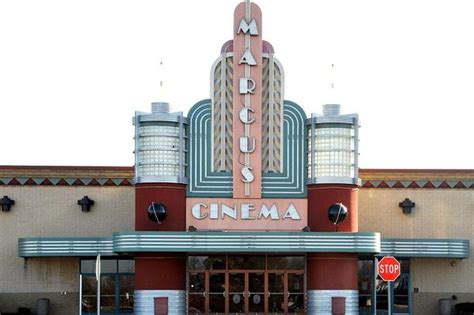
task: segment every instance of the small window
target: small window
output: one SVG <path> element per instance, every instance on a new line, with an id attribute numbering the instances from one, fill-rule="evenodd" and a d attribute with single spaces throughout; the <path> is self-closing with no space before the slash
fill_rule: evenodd
<path id="1" fill-rule="evenodd" d="M 305 261 L 306 261 L 304 256 L 268 256 L 268 269 L 271 270 L 287 270 L 285 269 L 293 270 L 297 270 L 304 269 L 305 267 Z"/>
<path id="2" fill-rule="evenodd" d="M 117 260 L 101 260 L 101 272 L 104 273 L 117 273 Z"/>
<path id="3" fill-rule="evenodd" d="M 229 269 L 238 269 L 243 270 L 241 269 L 254 270 L 260 270 L 265 269 L 265 256 L 256 256 L 246 255 L 230 256 L 230 254 L 228 259 Z"/>
<path id="4" fill-rule="evenodd" d="M 101 309 L 103 313 L 112 314 L 119 312 L 121 314 L 128 313 L 133 315 L 134 309 L 134 275 L 135 265 L 134 260 L 101 259 Z M 97 283 L 95 273 L 96 263 L 96 259 L 83 259 L 80 263 L 80 270 L 82 277 L 82 302 L 81 300 L 82 313 L 86 315 L 95 314 L 97 310 Z"/>
<path id="5" fill-rule="evenodd" d="M 81 268 L 80 270 L 82 274 L 85 273 L 95 273 L 96 263 L 96 261 L 94 260 L 81 260 Z"/>
<path id="6" fill-rule="evenodd" d="M 119 271 L 119 273 L 134 273 L 135 271 L 135 261 L 133 260 L 120 260 L 118 261 L 119 267 L 118 265 Z"/>
<path id="7" fill-rule="evenodd" d="M 188 259 L 188 268 L 191 270 L 221 270 L 226 269 L 226 260 L 225 256 L 189 256 Z"/>

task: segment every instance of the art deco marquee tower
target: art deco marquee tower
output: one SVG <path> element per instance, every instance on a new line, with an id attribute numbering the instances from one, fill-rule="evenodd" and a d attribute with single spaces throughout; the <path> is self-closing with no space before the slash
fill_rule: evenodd
<path id="1" fill-rule="evenodd" d="M 169 310 L 178 314 L 192 311 L 229 313 L 237 302 L 242 304 L 242 313 L 261 307 L 258 312 L 290 312 L 292 294 L 282 295 L 280 306 L 273 306 L 269 272 L 263 267 L 262 289 L 265 294 L 253 297 L 249 290 L 219 304 L 207 295 L 192 293 L 196 279 L 187 274 L 186 266 L 189 255 L 238 253 L 266 257 L 270 254 L 299 254 L 306 259 L 302 270 L 302 294 L 307 298 L 298 300 L 299 310 L 314 314 L 327 314 L 336 301 L 343 304 L 347 314 L 357 312 L 357 256 L 362 250 L 355 244 L 358 234 L 357 194 L 358 190 L 358 115 L 341 115 L 339 105 L 325 105 L 323 115 L 312 115 L 309 119 L 299 105 L 284 99 L 284 73 L 282 65 L 275 57 L 273 46 L 262 38 L 262 17 L 260 9 L 255 3 L 240 3 L 234 11 L 233 39 L 225 43 L 211 70 L 211 98 L 195 104 L 186 117 L 179 113 L 170 113 L 168 103 L 153 103 L 151 113 L 137 113 L 134 118 L 135 142 L 136 231 L 144 231 L 141 236 L 159 241 L 169 240 L 169 246 L 157 250 L 152 247 L 136 256 L 136 314 L 146 314 L 156 307 L 157 299 L 165 299 Z M 232 283 L 226 275 L 222 284 L 224 297 L 230 296 Z M 337 220 L 328 220 L 328 209 L 337 207 Z M 246 288 L 252 283 L 248 271 L 244 279 Z M 213 282 L 205 276 L 204 288 Z M 284 286 L 288 291 L 291 284 L 286 281 Z"/>

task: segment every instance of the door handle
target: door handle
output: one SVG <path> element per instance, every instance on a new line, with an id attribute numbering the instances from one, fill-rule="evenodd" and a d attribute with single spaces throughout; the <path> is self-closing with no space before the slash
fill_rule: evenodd
<path id="1" fill-rule="evenodd" d="M 226 299 L 226 291 L 223 291 L 223 295 Z"/>
<path id="2" fill-rule="evenodd" d="M 204 298 L 206 298 L 206 292 L 205 291 L 201 294 L 203 294 Z"/>
<path id="3" fill-rule="evenodd" d="M 269 291 L 267 291 L 267 297 L 268 299 L 271 295 L 271 292 Z"/>

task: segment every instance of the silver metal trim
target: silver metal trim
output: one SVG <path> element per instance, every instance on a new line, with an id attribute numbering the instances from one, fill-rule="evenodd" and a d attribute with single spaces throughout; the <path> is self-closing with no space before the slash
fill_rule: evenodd
<path id="1" fill-rule="evenodd" d="M 103 256 L 114 256 L 112 238 L 83 238 L 79 237 L 77 238 L 20 238 L 18 241 L 18 252 L 20 257 L 58 257 L 81 256 L 96 256 L 100 254 Z"/>
<path id="2" fill-rule="evenodd" d="M 331 314 L 332 301 L 332 297 L 340 296 L 346 298 L 346 315 L 359 315 L 359 295 L 358 290 L 307 290 L 308 302 L 308 314 L 321 315 L 326 315 Z"/>
<path id="3" fill-rule="evenodd" d="M 136 184 L 137 183 L 175 183 L 188 184 L 188 180 L 186 177 L 174 176 L 141 176 L 136 178 L 137 180 Z"/>
<path id="4" fill-rule="evenodd" d="M 389 255 L 397 257 L 417 257 L 424 258 L 422 257 L 433 258 L 437 257 L 444 258 L 468 258 L 470 255 L 470 249 L 469 240 L 447 239 L 385 239 L 381 241 L 381 249 L 380 256 Z"/>
<path id="5" fill-rule="evenodd" d="M 114 234 L 114 251 L 118 253 L 137 252 L 214 252 L 218 251 L 235 252 L 262 252 L 266 251 L 297 252 L 340 252 L 363 253 L 380 253 L 380 234 L 376 233 L 329 233 L 307 232 L 292 232 L 282 233 L 274 232 L 254 233 L 250 232 L 246 233 L 218 232 L 123 232 Z"/>
<path id="6" fill-rule="evenodd" d="M 172 122 L 179 123 L 180 116 L 182 116 L 182 112 L 177 112 L 179 113 L 161 114 L 143 114 L 136 116 L 138 117 L 138 121 L 139 123 L 146 122 Z M 188 124 L 188 122 L 186 118 L 184 118 L 184 123 Z"/>
<path id="7" fill-rule="evenodd" d="M 323 177 L 316 177 L 308 178 L 306 182 L 308 184 L 341 184 L 356 185 L 360 186 L 362 181 L 358 178 L 346 177 L 333 177 L 325 176 Z"/>

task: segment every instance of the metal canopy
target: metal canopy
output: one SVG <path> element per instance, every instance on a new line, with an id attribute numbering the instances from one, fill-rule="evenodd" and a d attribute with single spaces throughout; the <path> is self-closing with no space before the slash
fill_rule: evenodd
<path id="1" fill-rule="evenodd" d="M 113 234 L 114 251 L 118 253 L 139 252 L 245 252 L 249 253 L 268 252 L 341 252 L 364 253 L 375 253 L 380 251 L 380 233 L 333 233 L 311 232 L 121 232 Z"/>
<path id="2" fill-rule="evenodd" d="M 451 239 L 382 239 L 382 250 L 379 256 L 389 255 L 398 257 L 429 258 L 468 258 L 470 253 L 469 240 Z"/>
<path id="3" fill-rule="evenodd" d="M 76 256 L 96 256 L 100 254 L 104 256 L 112 256 L 116 254 L 113 251 L 113 242 L 111 237 L 49 237 L 47 238 L 20 238 L 18 248 L 20 258 L 21 257 L 59 257 L 63 256 L 67 257 Z"/>
<path id="4" fill-rule="evenodd" d="M 105 256 L 113 256 L 119 254 L 147 252 L 197 252 L 204 253 L 227 252 L 258 253 L 274 253 L 339 252 L 381 256 L 390 255 L 397 257 L 430 258 L 468 258 L 470 253 L 470 245 L 468 240 L 450 239 L 381 239 L 379 233 L 371 232 L 346 233 L 308 232 L 150 232 L 131 231 L 115 233 L 112 237 L 71 237 L 19 238 L 19 256 L 24 258 L 31 257 L 71 257 L 94 256 L 98 254 Z"/>

